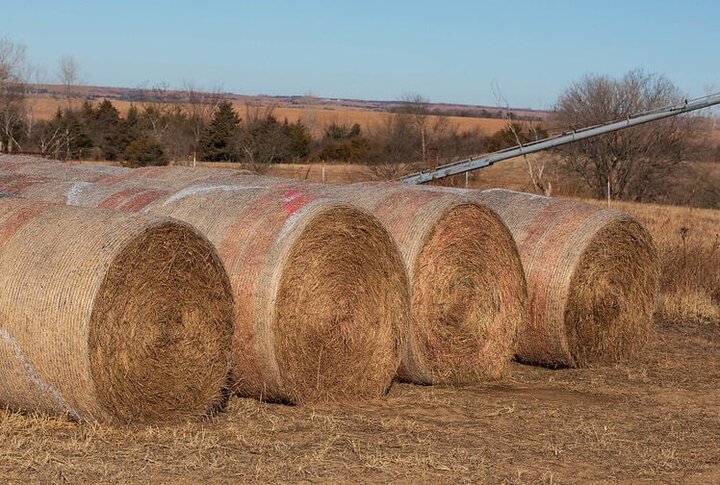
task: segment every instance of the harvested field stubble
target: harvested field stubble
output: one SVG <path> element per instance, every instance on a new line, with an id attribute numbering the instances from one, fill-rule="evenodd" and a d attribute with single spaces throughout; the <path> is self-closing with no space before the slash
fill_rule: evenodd
<path id="1" fill-rule="evenodd" d="M 109 426 L 86 426 L 43 416 L 27 416 L 0 410 L 0 481 L 91 483 L 221 483 L 233 480 L 248 483 L 328 482 L 337 483 L 568 483 L 718 483 L 720 472 L 717 437 L 720 432 L 720 404 L 716 398 L 720 361 L 720 333 L 707 326 L 695 327 L 690 334 L 676 325 L 659 326 L 639 359 L 628 364 L 597 368 L 556 370 L 513 364 L 513 372 L 500 382 L 461 387 L 394 385 L 387 398 L 369 403 L 294 407 L 269 405 L 249 399 L 232 398 L 226 411 L 215 419 L 175 426 L 118 428 Z"/>
<path id="2" fill-rule="evenodd" d="M 229 368 L 232 330 L 232 298 L 227 277 L 212 245 L 189 226 L 166 218 L 126 215 L 10 198 L 0 199 L 0 404 L 13 409 L 68 415 L 81 420 L 119 422 L 169 422 L 208 414 L 223 401 Z"/>
<path id="3" fill-rule="evenodd" d="M 234 345 L 233 389 L 239 394 L 268 400 L 301 403 L 316 401 L 375 398 L 386 393 L 399 364 L 402 342 L 410 318 L 408 282 L 401 256 L 390 235 L 372 215 L 349 204 L 330 201 L 275 181 L 274 185 L 247 183 L 243 185 L 188 187 L 178 190 L 150 179 L 146 174 L 163 169 L 152 168 L 100 179 L 94 183 L 44 179 L 35 181 L 14 193 L 30 198 L 170 216 L 193 224 L 216 245 L 230 278 L 234 294 L 236 319 Z"/>
<path id="4" fill-rule="evenodd" d="M 656 250 L 651 237 L 643 225 L 628 214 L 581 203 L 498 189 L 467 193 L 494 208 L 511 230 L 519 249 L 528 282 L 529 300 L 528 325 L 519 345 L 518 356 L 521 361 L 559 367 L 571 367 L 613 362 L 637 355 L 647 339 L 654 308 L 658 273 Z"/>

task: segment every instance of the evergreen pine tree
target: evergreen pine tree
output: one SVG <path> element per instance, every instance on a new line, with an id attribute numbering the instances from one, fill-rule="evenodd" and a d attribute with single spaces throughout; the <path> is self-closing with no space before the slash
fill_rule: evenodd
<path id="1" fill-rule="evenodd" d="M 235 152 L 234 140 L 237 135 L 240 123 L 240 119 L 229 101 L 221 102 L 213 118 L 201 137 L 199 154 L 201 159 L 212 161 L 233 161 L 237 160 L 237 156 Z"/>
<path id="2" fill-rule="evenodd" d="M 298 122 L 289 125 L 290 150 L 293 157 L 300 158 L 304 158 L 309 155 L 312 142 L 312 137 L 307 127 L 303 124 L 301 120 L 296 121 Z"/>

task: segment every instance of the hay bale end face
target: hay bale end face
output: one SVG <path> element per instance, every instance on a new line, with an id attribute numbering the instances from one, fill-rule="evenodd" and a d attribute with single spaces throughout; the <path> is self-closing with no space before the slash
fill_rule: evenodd
<path id="1" fill-rule="evenodd" d="M 577 202 L 497 189 L 480 192 L 470 191 L 475 197 L 495 210 L 509 227 L 517 243 L 528 280 L 529 300 L 527 327 L 521 336 L 518 352 L 518 360 L 554 367 L 573 367 L 622 361 L 636 354 L 646 342 L 652 319 L 657 281 L 657 262 L 656 251 L 651 237 L 643 225 L 627 214 Z"/>
<path id="2" fill-rule="evenodd" d="M 160 423 L 207 415 L 222 402 L 229 371 L 233 316 L 232 297 L 228 280 L 213 246 L 189 226 L 166 218 L 135 216 L 7 198 L 0 198 L 0 403 L 12 409 L 68 415 L 81 420 L 123 423 Z"/>
<path id="3" fill-rule="evenodd" d="M 57 179 L 38 182 L 22 191 L 23 197 L 168 216 L 189 222 L 209 238 L 217 247 L 231 281 L 235 302 L 235 321 L 233 385 L 237 394 L 269 400 L 294 403 L 375 398 L 385 394 L 399 365 L 402 340 L 410 320 L 409 284 L 402 258 L 391 236 L 374 216 L 350 204 L 331 201 L 279 180 L 241 177 L 229 184 L 191 184 L 193 171 L 162 167 L 77 186 L 72 182 Z M 171 169 L 187 175 L 167 181 L 162 176 Z"/>
<path id="4" fill-rule="evenodd" d="M 225 191 L 237 186 L 271 187 L 285 184 L 289 193 L 329 197 L 361 207 L 374 214 L 391 234 L 400 248 L 411 282 L 413 324 L 406 340 L 398 373 L 403 380 L 426 384 L 466 384 L 502 376 L 515 352 L 518 326 L 525 320 L 526 287 L 521 262 L 511 234 L 496 214 L 487 207 L 450 195 L 401 184 L 358 184 L 351 186 L 334 186 L 242 174 L 232 170 L 172 168 L 168 167 L 147 172 L 143 182 L 156 188 L 169 187 L 176 191 L 191 186 L 198 191 L 216 187 Z"/>

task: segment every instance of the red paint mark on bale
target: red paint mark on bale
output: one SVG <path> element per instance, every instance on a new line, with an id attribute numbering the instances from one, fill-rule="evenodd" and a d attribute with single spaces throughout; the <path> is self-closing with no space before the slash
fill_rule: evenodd
<path id="1" fill-rule="evenodd" d="M 33 219 L 47 210 L 52 205 L 45 203 L 36 203 L 29 206 L 25 205 L 4 220 L 0 218 L 0 249 L 23 227 Z M 27 204 L 27 200 L 23 203 Z"/>
<path id="2" fill-rule="evenodd" d="M 2 170 L 5 172 L 14 172 L 25 165 L 25 163 L 20 163 L 14 162 L 16 163 L 10 162 L 12 163 L 3 163 L 2 166 Z"/>
<path id="3" fill-rule="evenodd" d="M 236 298 L 236 321 L 255 322 L 254 310 L 257 293 L 256 287 L 264 259 L 277 234 L 277 227 L 287 219 L 287 215 L 279 204 L 280 197 L 278 192 L 272 191 L 246 206 L 242 213 L 238 214 L 233 223 L 225 232 L 217 246 L 218 252 L 228 272 Z M 237 368 L 242 369 L 242 376 L 236 376 L 236 391 L 243 394 L 251 389 L 261 388 L 264 378 L 257 359 L 256 340 L 253 326 L 243 329 L 242 334 L 236 333 L 234 342 Z M 261 229 L 254 231 L 247 229 L 254 226 Z"/>
<path id="4" fill-rule="evenodd" d="M 94 183 L 105 186 L 111 186 L 120 184 L 126 182 L 140 179 L 157 177 L 164 172 L 165 167 L 146 167 L 142 168 L 134 169 L 119 175 L 109 175 L 99 179 Z"/>
<path id="5" fill-rule="evenodd" d="M 317 195 L 305 193 L 298 188 L 293 188 L 284 193 L 283 200 L 284 206 L 289 215 L 293 215 L 311 202 L 319 198 Z"/>
<path id="6" fill-rule="evenodd" d="M 164 196 L 168 195 L 169 192 L 157 190 L 146 190 L 131 199 L 120 207 L 121 210 L 131 212 L 139 212 L 155 201 Z"/>
<path id="7" fill-rule="evenodd" d="M 111 195 L 101 202 L 97 207 L 108 209 L 118 209 L 129 200 L 133 197 L 144 191 L 144 189 L 136 187 L 126 189 L 115 193 Z"/>

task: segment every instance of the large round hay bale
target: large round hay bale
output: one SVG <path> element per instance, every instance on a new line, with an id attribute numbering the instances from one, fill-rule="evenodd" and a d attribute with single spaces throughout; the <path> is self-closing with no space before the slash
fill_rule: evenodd
<path id="1" fill-rule="evenodd" d="M 520 341 L 517 357 L 522 361 L 556 367 L 571 367 L 614 362 L 625 359 L 637 353 L 646 342 L 653 315 L 657 275 L 656 251 L 651 237 L 643 225 L 628 214 L 568 200 L 557 199 L 499 189 L 478 192 L 468 191 L 499 214 L 510 229 L 516 241 L 527 277 L 529 294 L 528 323 Z"/>
<path id="2" fill-rule="evenodd" d="M 403 337 L 409 324 L 408 280 L 400 254 L 392 238 L 377 219 L 365 211 L 350 204 L 326 200 L 282 183 L 240 184 L 229 186 L 172 187 L 147 179 L 127 180 L 119 179 L 83 184 L 62 180 L 45 180 L 26 187 L 21 195 L 38 199 L 170 216 L 189 222 L 208 237 L 218 248 L 233 287 L 236 317 L 233 379 L 235 391 L 241 395 L 297 403 L 333 400 L 374 398 L 386 393 L 399 364 Z"/>
<path id="3" fill-rule="evenodd" d="M 127 423 L 134 422 L 168 422 L 207 415 L 222 402 L 231 360 L 232 298 L 229 282 L 213 246 L 190 226 L 167 218 L 123 214 L 0 197 L 0 405 L 19 410 L 64 414 L 82 420 Z"/>

